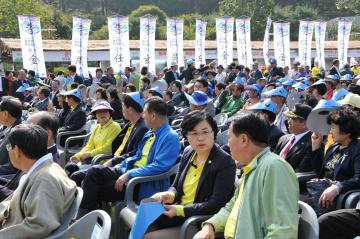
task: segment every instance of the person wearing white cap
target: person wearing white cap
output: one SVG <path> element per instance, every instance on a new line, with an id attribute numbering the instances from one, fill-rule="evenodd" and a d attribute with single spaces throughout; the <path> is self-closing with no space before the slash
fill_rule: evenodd
<path id="1" fill-rule="evenodd" d="M 166 73 L 165 75 L 165 79 L 169 87 L 170 85 L 173 81 L 178 80 L 180 76 L 179 77 L 178 68 L 178 63 L 176 62 L 172 62 L 170 68 Z"/>
<path id="2" fill-rule="evenodd" d="M 299 68 L 300 62 L 296 60 L 296 61 L 293 62 L 293 69 L 291 70 L 290 77 L 292 80 L 296 80 L 298 77 L 299 72 Z"/>
<path id="3" fill-rule="evenodd" d="M 111 115 L 114 110 L 113 109 L 108 101 L 102 100 L 98 100 L 92 108 L 91 113 L 96 116 L 98 123 L 94 128 L 91 133 L 90 137 L 85 147 L 81 149 L 81 151 L 70 158 L 71 163 L 66 166 L 65 169 L 68 172 L 69 176 L 76 171 L 79 170 L 78 163 L 87 164 L 91 163 L 92 158 L 100 154 L 108 154 L 112 152 L 112 143 L 116 136 L 120 133 L 121 129 L 120 125 L 112 120 Z"/>

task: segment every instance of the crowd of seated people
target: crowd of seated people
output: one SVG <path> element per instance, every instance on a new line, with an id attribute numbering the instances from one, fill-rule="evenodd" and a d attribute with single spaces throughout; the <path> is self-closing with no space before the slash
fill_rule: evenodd
<path id="1" fill-rule="evenodd" d="M 297 238 L 299 228 L 298 201 L 302 200 L 310 205 L 319 217 L 320 238 L 353 238 L 360 235 L 358 227 L 360 216 L 358 209 L 340 209 L 335 207 L 342 194 L 360 191 L 360 130 L 360 74 L 346 74 L 349 70 L 339 71 L 339 62 L 334 60 L 332 68 L 327 73 L 318 66 L 304 68 L 295 61 L 291 70 L 277 66 L 276 59 L 272 58 L 267 68 L 254 63 L 252 69 L 234 63 L 226 67 L 209 64 L 196 69 L 193 61 L 189 59 L 186 68 L 180 73 L 176 63 L 156 74 L 143 67 L 140 72 L 130 66 L 116 74 L 110 66 L 105 72 L 99 68 L 94 77 L 82 78 L 74 65 L 68 67 L 68 76 L 61 72 L 46 79 L 38 79 L 33 71 L 20 70 L 15 77 L 9 71 L 3 80 L 10 90 L 1 98 L 0 105 L 0 220 L 0 238 L 42 238 L 49 235 L 59 227 L 65 213 L 74 202 L 76 187 L 82 188 L 83 196 L 77 215 L 77 219 L 96 209 L 107 209 L 105 202 L 123 202 L 130 181 L 134 178 L 145 177 L 149 178 L 166 173 L 178 165 L 176 176 L 141 183 L 134 190 L 134 202 L 138 204 L 150 197 L 164 206 L 164 213 L 153 221 L 145 231 L 144 238 L 179 238 L 181 226 L 192 216 L 207 216 L 186 234 L 186 238 L 207 239 L 220 234 L 226 238 Z M 61 150 L 69 137 L 84 136 L 65 144 L 73 151 L 64 155 Z M 297 179 L 304 173 L 311 175 L 304 183 Z M 315 196 L 311 193 L 312 185 L 321 185 Z M 225 134 L 227 144 L 217 137 Z M 66 165 L 61 163 L 60 157 L 65 157 Z"/>

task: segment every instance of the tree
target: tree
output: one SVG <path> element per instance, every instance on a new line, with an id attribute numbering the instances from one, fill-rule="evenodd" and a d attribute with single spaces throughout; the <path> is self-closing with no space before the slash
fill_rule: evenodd
<path id="1" fill-rule="evenodd" d="M 166 20 L 167 16 L 165 12 L 156 6 L 148 5 L 144 5 L 146 6 L 141 6 L 137 9 L 132 12 L 129 16 L 129 19 L 130 39 L 140 39 L 140 17 L 142 17 L 146 15 L 150 15 L 157 18 L 156 31 L 156 39 L 166 39 Z M 164 30 L 165 30 L 165 34 L 164 35 Z M 164 28 L 165 25 L 165 29 Z"/>
<path id="2" fill-rule="evenodd" d="M 360 12 L 360 1 L 358 0 L 337 0 L 336 3 L 339 8 L 343 10 L 346 10 L 352 12 L 356 14 L 359 14 Z"/>
<path id="3" fill-rule="evenodd" d="M 259 40 L 263 39 L 264 29 L 265 31 L 266 21 L 267 17 L 273 13 L 274 5 L 274 0 L 222 0 L 220 3 L 220 14 L 223 16 L 228 16 L 236 18 L 243 16 L 247 16 L 251 18 L 252 40 Z"/>

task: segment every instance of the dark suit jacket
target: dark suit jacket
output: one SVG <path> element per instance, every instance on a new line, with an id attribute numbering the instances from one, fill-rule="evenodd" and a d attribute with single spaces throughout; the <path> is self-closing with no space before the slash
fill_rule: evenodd
<path id="1" fill-rule="evenodd" d="M 24 97 L 23 93 L 17 92 L 16 92 L 18 88 L 22 86 L 24 82 L 25 83 L 29 83 L 25 80 L 22 82 L 18 79 L 17 79 L 13 81 L 12 80 L 11 89 L 12 96 L 19 98 L 22 102 L 24 98 Z"/>
<path id="2" fill-rule="evenodd" d="M 339 75 L 339 77 L 341 76 L 339 74 L 341 73 L 333 66 L 332 66 L 329 71 L 329 75 Z"/>
<path id="3" fill-rule="evenodd" d="M 195 197 L 193 204 L 184 206 L 184 211 L 186 218 L 195 215 L 211 215 L 217 213 L 231 198 L 234 191 L 234 187 L 236 167 L 234 162 L 229 155 L 218 146 L 219 145 L 214 144 L 213 148 L 212 148 L 206 163 L 201 174 Z M 180 203 L 181 198 L 184 194 L 183 189 L 183 185 L 188 170 L 190 166 L 190 162 L 194 151 L 189 145 L 184 151 L 180 164 L 179 170 L 176 175 L 175 180 L 169 191 L 173 191 L 176 195 L 175 199 L 175 203 Z"/>
<path id="4" fill-rule="evenodd" d="M 4 77 L 1 77 L 2 85 L 3 90 L 1 91 L 0 92 L 0 97 L 8 95 L 9 89 L 8 79 Z"/>
<path id="5" fill-rule="evenodd" d="M 79 129 L 86 123 L 86 114 L 83 110 L 81 104 L 79 104 L 74 110 L 69 112 L 66 117 L 63 125 L 59 130 L 59 132 L 70 131 L 78 130 Z"/>
<path id="6" fill-rule="evenodd" d="M 343 149 L 342 156 L 334 166 L 334 174 L 332 180 L 339 181 L 342 188 L 341 193 L 344 193 L 350 190 L 356 189 L 360 189 L 360 140 L 353 140 L 347 148 Z M 320 178 L 324 177 L 325 171 L 325 166 L 330 159 L 331 159 L 334 152 L 339 150 L 341 144 L 335 143 L 330 146 L 326 152 L 325 156 L 323 155 L 324 149 L 323 147 L 313 152 L 313 157 L 312 161 L 313 170 L 317 173 Z"/>
<path id="7" fill-rule="evenodd" d="M 128 157 L 134 156 L 142 139 L 144 135 L 148 130 L 147 126 L 145 125 L 144 120 L 143 118 L 140 118 L 136 123 L 123 150 L 120 155 L 122 156 L 120 157 L 114 157 L 111 164 L 115 165 L 119 163 Z M 112 144 L 112 150 L 113 154 L 115 153 L 121 144 L 125 136 L 127 131 L 130 126 L 130 123 L 127 123 L 125 126 L 114 140 Z"/>
<path id="8" fill-rule="evenodd" d="M 181 73 L 179 77 L 179 80 L 183 80 L 181 79 L 185 78 L 185 84 L 188 84 L 193 78 L 192 72 L 196 69 L 192 67 L 189 67 Z"/>
<path id="9" fill-rule="evenodd" d="M 83 84 L 84 82 L 82 77 L 77 74 L 75 74 L 74 77 L 74 82 L 78 83 L 79 84 Z"/>
<path id="10" fill-rule="evenodd" d="M 312 171 L 312 168 L 311 163 L 313 155 L 312 151 L 311 136 L 312 134 L 313 133 L 309 132 L 303 136 L 290 150 L 287 154 L 285 158 L 285 159 L 293 168 L 296 172 L 307 172 Z M 289 135 L 285 135 L 280 138 L 275 152 L 279 154 L 291 138 L 292 134 L 287 134 Z"/>
<path id="11" fill-rule="evenodd" d="M 280 137 L 281 137 L 285 134 L 275 125 L 271 125 L 270 128 L 269 142 L 269 146 L 272 152 L 274 152 L 276 151 L 276 147 L 279 141 Z"/>
<path id="12" fill-rule="evenodd" d="M 59 103 L 57 97 L 60 91 L 61 90 L 59 90 L 55 92 L 51 92 L 49 98 L 50 98 L 52 103 L 54 106 L 55 107 L 58 109 L 60 109 Z"/>
<path id="13" fill-rule="evenodd" d="M 167 73 L 166 71 L 165 78 L 166 83 L 167 81 L 167 83 L 169 87 L 171 83 L 176 80 L 175 76 L 174 76 L 174 72 L 170 70 Z M 176 76 L 177 74 L 177 79 L 179 79 L 179 73 L 177 72 L 175 72 Z"/>

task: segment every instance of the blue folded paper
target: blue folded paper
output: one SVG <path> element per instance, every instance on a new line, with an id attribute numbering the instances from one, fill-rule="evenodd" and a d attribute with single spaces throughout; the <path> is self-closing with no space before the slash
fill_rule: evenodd
<path id="1" fill-rule="evenodd" d="M 134 224 L 132 228 L 129 236 L 128 239 L 139 239 L 143 238 L 144 235 L 149 226 L 160 216 L 162 215 L 165 210 L 165 209 L 161 203 L 154 200 L 149 200 L 144 199 L 146 200 L 142 200 L 138 209 Z"/>

